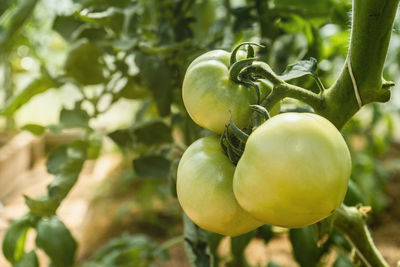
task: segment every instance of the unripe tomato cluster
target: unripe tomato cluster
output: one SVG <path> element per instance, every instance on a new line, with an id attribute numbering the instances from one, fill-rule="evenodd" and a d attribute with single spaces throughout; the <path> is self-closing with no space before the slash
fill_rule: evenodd
<path id="1" fill-rule="evenodd" d="M 204 229 L 228 236 L 235 236 L 245 233 L 265 224 L 294 228 L 306 226 L 322 220 L 334 212 L 341 204 L 345 196 L 351 171 L 351 157 L 347 146 L 342 136 L 333 124 L 321 116 L 310 113 L 284 113 L 272 117 L 252 132 L 247 140 L 244 151 L 236 166 L 228 159 L 220 145 L 220 138 L 216 135 L 201 138 L 190 145 L 183 155 L 178 166 L 177 183 L 177 191 L 178 199 L 184 211 L 192 221 Z M 183 84 L 183 100 L 190 116 L 197 124 L 220 135 L 229 121 L 230 113 L 237 127 L 243 128 L 250 124 L 251 111 L 248 106 L 255 103 L 254 92 L 245 86 L 235 83 L 229 79 L 228 73 L 230 53 L 220 50 L 206 53 L 194 60 L 187 70 Z"/>

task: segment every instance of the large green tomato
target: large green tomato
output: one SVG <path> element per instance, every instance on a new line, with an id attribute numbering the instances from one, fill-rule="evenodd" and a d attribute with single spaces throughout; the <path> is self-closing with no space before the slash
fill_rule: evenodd
<path id="1" fill-rule="evenodd" d="M 232 188 L 232 183 L 235 167 L 229 160 L 221 149 L 218 136 L 209 136 L 196 141 L 186 150 L 181 159 L 178 167 L 177 180 L 177 195 L 181 206 L 189 218 L 195 223 L 204 229 L 224 235 L 233 236 L 239 235 L 250 231 L 262 225 L 263 223 L 253 218 L 239 206 L 234 196 Z"/>
<path id="2" fill-rule="evenodd" d="M 249 137 L 243 154 L 236 167 L 233 184 L 233 191 L 240 205 L 254 217 L 268 224 L 293 228 L 301 227 L 312 224 L 332 214 L 341 204 L 345 196 L 351 171 L 351 157 L 347 146 L 342 136 L 332 123 L 319 115 L 308 113 L 284 113 L 271 118 L 255 130 Z"/>
<path id="3" fill-rule="evenodd" d="M 202 55 L 197 58 L 189 65 L 184 78 L 182 92 L 184 104 L 191 118 L 199 125 L 216 133 L 222 133 L 225 129 L 225 125 L 229 123 L 230 113 L 234 122 L 238 127 L 243 128 L 250 124 L 251 114 L 250 104 L 256 104 L 257 99 L 257 95 L 253 88 L 249 88 L 243 85 L 231 81 L 229 77 L 229 69 L 230 53 L 222 50 L 213 50 Z M 266 83 L 258 83 L 261 93 L 262 100 L 271 90 Z M 279 105 L 273 109 L 272 115 L 279 112 Z M 243 53 L 238 53 L 238 58 L 244 58 Z M 257 62 L 253 64 L 266 64 L 262 62 Z"/>

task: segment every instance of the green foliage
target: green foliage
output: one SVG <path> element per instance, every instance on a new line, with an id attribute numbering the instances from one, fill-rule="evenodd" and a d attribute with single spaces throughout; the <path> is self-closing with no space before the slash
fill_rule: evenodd
<path id="1" fill-rule="evenodd" d="M 7 260 L 11 262 L 11 263 L 15 263 L 19 261 L 23 256 L 25 252 L 24 251 L 27 232 L 31 226 L 30 218 L 27 216 L 25 216 L 20 219 L 13 222 L 8 229 L 3 240 L 3 253 Z"/>
<path id="2" fill-rule="evenodd" d="M 24 254 L 20 260 L 13 265 L 16 267 L 39 267 L 39 264 L 37 256 L 35 252 L 33 250 L 29 252 L 25 254 Z"/>
<path id="3" fill-rule="evenodd" d="M 41 219 L 37 224 L 36 229 L 37 230 L 36 243 L 37 247 L 42 249 L 51 259 L 51 265 L 63 267 L 72 266 L 74 261 L 74 257 L 77 246 L 76 242 L 69 231 L 63 223 L 55 216 L 50 217 L 45 219 Z"/>
<path id="4" fill-rule="evenodd" d="M 87 39 L 82 39 L 74 43 L 69 52 L 65 63 L 65 67 L 66 75 L 75 79 L 79 82 L 84 85 L 96 84 L 100 83 L 104 81 L 103 70 L 103 64 L 101 60 L 102 53 L 97 46 L 91 43 Z"/>
<path id="5" fill-rule="evenodd" d="M 308 267 L 317 266 L 318 263 L 321 257 L 326 251 L 327 246 L 318 247 L 315 241 L 312 226 L 302 228 L 294 229 L 290 229 L 290 239 L 293 249 L 293 253 L 296 260 L 302 267 Z"/>
<path id="6" fill-rule="evenodd" d="M 15 111 L 28 102 L 33 97 L 50 89 L 56 85 L 54 83 L 49 76 L 45 74 L 45 75 L 35 79 L 24 88 L 11 98 L 7 102 L 4 108 L 1 112 L 2 115 L 6 115 L 8 116 L 13 115 Z"/>
<path id="7" fill-rule="evenodd" d="M 218 260 L 216 254 L 217 243 L 218 244 L 221 237 L 220 236 L 202 229 L 196 225 L 184 214 L 183 216 L 184 226 L 184 232 L 185 238 L 184 242 L 185 250 L 190 262 L 195 266 L 201 267 L 216 266 Z M 212 250 L 208 250 L 209 245 L 208 244 L 210 238 L 211 238 L 213 246 L 209 246 L 215 249 Z"/>
<path id="8" fill-rule="evenodd" d="M 154 241 L 143 235 L 129 235 L 125 234 L 120 237 L 115 238 L 111 240 L 103 247 L 94 253 L 88 262 L 83 265 L 84 267 L 107 266 L 127 266 L 150 267 L 159 266 L 153 262 L 157 259 L 162 260 L 167 259 L 169 255 L 162 247 L 157 245 Z"/>

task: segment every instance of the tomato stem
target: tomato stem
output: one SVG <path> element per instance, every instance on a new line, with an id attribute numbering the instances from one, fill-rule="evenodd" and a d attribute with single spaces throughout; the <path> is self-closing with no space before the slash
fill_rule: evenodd
<path id="1" fill-rule="evenodd" d="M 359 94 L 363 104 L 367 104 L 373 102 L 387 102 L 390 97 L 389 87 L 393 86 L 393 82 L 388 83 L 382 79 L 382 72 L 392 31 L 393 23 L 399 2 L 399 0 L 353 0 L 352 24 L 351 37 L 348 56 L 340 74 L 335 83 L 323 93 L 326 100 L 326 106 L 322 109 L 317 111 L 317 113 L 329 119 L 339 129 L 360 109 L 356 99 L 351 78 L 348 67 L 348 61 L 351 60 L 352 72 L 356 81 Z"/>
<path id="2" fill-rule="evenodd" d="M 343 204 L 336 212 L 335 226 L 345 233 L 348 239 L 355 249 L 357 254 L 360 258 L 367 266 L 376 267 L 387 267 L 389 266 L 376 247 L 369 231 L 366 224 L 366 214 L 361 207 L 349 207 Z"/>

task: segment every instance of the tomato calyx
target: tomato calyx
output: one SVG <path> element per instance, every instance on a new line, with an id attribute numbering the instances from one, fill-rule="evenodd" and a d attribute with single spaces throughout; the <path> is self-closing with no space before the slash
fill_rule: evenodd
<path id="1" fill-rule="evenodd" d="M 270 119 L 271 115 L 270 114 L 266 108 L 260 105 L 250 105 L 250 108 L 254 111 L 253 114 L 252 121 L 253 127 L 252 131 L 253 130 L 262 124 L 267 120 Z"/>
<path id="2" fill-rule="evenodd" d="M 220 142 L 221 148 L 235 166 L 243 154 L 245 145 L 250 133 L 251 133 L 251 128 L 242 130 L 238 127 L 234 123 L 231 115 L 229 124 L 225 126 L 225 130 L 220 138 Z"/>
<path id="3" fill-rule="evenodd" d="M 252 46 L 253 45 L 261 48 L 265 48 L 266 47 L 262 45 L 254 42 L 243 42 L 239 44 L 232 50 L 230 58 L 230 66 L 237 62 L 237 53 L 242 46 L 246 45 L 247 47 L 247 58 L 251 58 L 254 57 L 254 50 Z"/>

